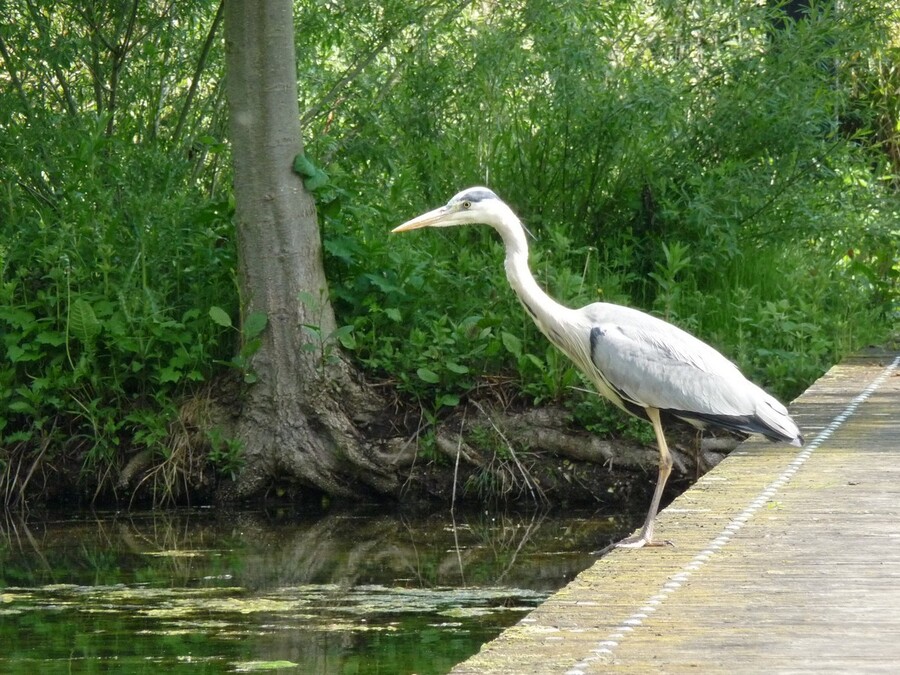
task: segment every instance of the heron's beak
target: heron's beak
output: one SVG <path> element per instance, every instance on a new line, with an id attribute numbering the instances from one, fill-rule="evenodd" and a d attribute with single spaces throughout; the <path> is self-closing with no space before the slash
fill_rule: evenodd
<path id="1" fill-rule="evenodd" d="M 446 207 L 440 207 L 425 213 L 402 224 L 393 229 L 392 233 L 402 232 L 426 227 L 439 225 L 447 216 L 449 212 Z"/>

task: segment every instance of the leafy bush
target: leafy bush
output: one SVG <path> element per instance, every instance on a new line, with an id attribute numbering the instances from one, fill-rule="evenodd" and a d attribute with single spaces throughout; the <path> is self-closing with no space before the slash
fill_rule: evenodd
<path id="1" fill-rule="evenodd" d="M 366 201 L 371 211 L 363 218 L 347 208 L 326 225 L 325 236 L 357 241 L 354 261 L 329 259 L 336 288 L 365 287 L 365 303 L 348 305 L 338 290 L 338 309 L 355 318 L 357 353 L 364 363 L 394 376 L 400 386 L 425 400 L 454 400 L 474 386 L 468 373 L 516 371 L 523 389 L 537 400 L 563 398 L 577 379 L 568 363 L 548 348 L 517 304 L 502 275 L 502 252 L 489 231 L 432 232 L 388 240 L 387 228 L 441 202 L 467 184 L 490 183 L 539 235 L 531 253 L 534 272 L 551 293 L 572 306 L 602 299 L 640 305 L 690 329 L 736 359 L 748 375 L 784 397 L 794 396 L 844 354 L 884 334 L 891 321 L 897 290 L 897 197 L 890 158 L 867 136 L 876 116 L 887 114 L 883 86 L 876 107 L 859 99 L 858 81 L 879 76 L 867 65 L 897 57 L 885 28 L 898 19 L 876 3 L 854 3 L 853 8 L 814 7 L 803 21 L 785 20 L 779 9 L 763 6 L 724 8 L 718 3 L 606 3 L 591 7 L 537 1 L 523 6 L 466 11 L 445 34 L 422 33 L 411 54 L 395 52 L 394 93 L 377 112 L 368 107 L 379 79 L 360 81 L 330 113 L 332 126 L 310 135 L 314 151 L 327 156 L 337 119 L 360 125 L 332 169 L 350 201 Z"/>
<path id="2" fill-rule="evenodd" d="M 233 343 L 210 320 L 206 311 L 214 303 L 234 307 L 232 272 L 234 264 L 229 205 L 182 190 L 171 193 L 184 168 L 162 153 L 135 153 L 115 139 L 106 138 L 99 126 L 70 124 L 61 139 L 66 143 L 39 164 L 29 157 L 50 131 L 19 137 L 21 155 L 15 165 L 6 167 L 3 234 L 4 246 L 0 292 L 0 332 L 3 336 L 0 366 L 0 435 L 6 448 L 48 444 L 52 455 L 75 451 L 89 467 L 99 470 L 120 460 L 119 454 L 133 446 L 151 448 L 164 457 L 167 426 L 174 417 L 179 397 L 215 372 L 214 359 L 230 358 Z M 34 194 L 43 188 L 32 178 L 40 173 L 52 177 L 52 192 Z"/>
<path id="3" fill-rule="evenodd" d="M 513 206 L 536 235 L 531 260 L 536 277 L 552 294 L 573 307 L 600 299 L 642 306 L 695 332 L 737 360 L 747 374 L 784 397 L 794 396 L 844 354 L 886 334 L 896 317 L 900 207 L 900 100 L 896 9 L 878 2 L 814 3 L 804 20 L 788 21 L 776 3 L 667 2 L 558 3 L 545 0 L 498 4 L 345 1 L 296 7 L 298 64 L 308 155 L 331 177 L 316 193 L 332 295 L 341 328 L 317 339 L 324 356 L 340 343 L 370 372 L 388 379 L 433 414 L 490 385 L 513 382 L 529 401 L 567 401 L 580 421 L 602 431 L 623 423 L 575 389 L 584 385 L 575 369 L 541 337 L 505 283 L 500 242 L 484 227 L 389 237 L 389 228 L 474 184 L 489 184 Z M 144 449 L 167 458 L 166 434 L 181 399 L 233 366 L 243 368 L 250 343 L 229 327 L 240 305 L 236 286 L 217 3 L 201 0 L 169 5 L 96 2 L 85 8 L 35 0 L 0 9 L 0 149 L 0 493 L 44 456 L 68 457 L 99 472 Z M 219 438 L 209 459 L 227 474 L 240 468 L 239 448 Z"/>

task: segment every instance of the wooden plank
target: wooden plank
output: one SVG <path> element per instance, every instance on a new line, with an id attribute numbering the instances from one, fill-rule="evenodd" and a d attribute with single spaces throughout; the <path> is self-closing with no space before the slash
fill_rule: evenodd
<path id="1" fill-rule="evenodd" d="M 884 353 L 850 359 L 832 369 L 790 406 L 807 438 L 807 446 L 800 449 L 749 440 L 660 514 L 656 537 L 673 540 L 674 547 L 612 551 L 470 659 L 454 668 L 454 673 L 581 673 L 612 672 L 709 673 L 898 672 L 900 661 L 900 375 L 900 354 Z"/>

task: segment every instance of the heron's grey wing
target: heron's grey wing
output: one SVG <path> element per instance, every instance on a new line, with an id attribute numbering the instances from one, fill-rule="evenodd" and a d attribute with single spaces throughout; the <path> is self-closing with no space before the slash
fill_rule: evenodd
<path id="1" fill-rule="evenodd" d="M 744 415 L 753 413 L 753 403 L 747 399 L 745 385 L 754 386 L 745 379 L 736 366 L 712 347 L 669 323 L 633 309 L 611 305 L 602 305 L 593 312 L 587 312 L 590 322 L 590 353 L 592 362 L 602 379 L 626 400 L 640 406 L 713 415 Z"/>
<path id="2" fill-rule="evenodd" d="M 743 376 L 735 365 L 712 347 L 673 325 L 639 311 L 615 305 L 598 303 L 582 310 L 590 325 L 590 357 L 595 381 L 612 389 L 625 401 L 643 407 L 654 407 L 701 426 L 712 425 L 743 432 L 760 433 L 771 439 L 802 445 L 803 439 L 797 426 L 781 403 Z"/>

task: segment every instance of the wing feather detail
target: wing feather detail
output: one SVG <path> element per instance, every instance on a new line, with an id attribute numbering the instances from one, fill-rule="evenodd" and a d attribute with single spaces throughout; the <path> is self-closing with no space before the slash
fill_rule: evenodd
<path id="1" fill-rule="evenodd" d="M 701 426 L 712 425 L 743 431 L 761 433 L 775 440 L 801 443 L 799 431 L 783 405 L 743 376 L 737 366 L 712 347 L 675 326 L 655 317 L 627 307 L 597 302 L 581 310 L 589 331 L 591 375 L 595 382 L 600 381 L 628 403 L 663 410 Z"/>

